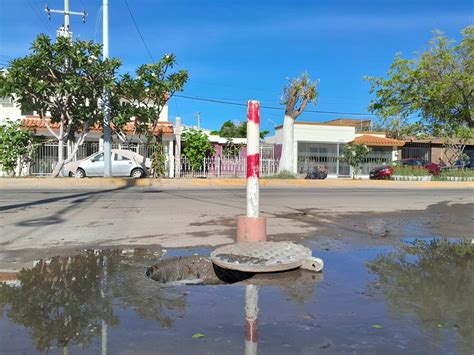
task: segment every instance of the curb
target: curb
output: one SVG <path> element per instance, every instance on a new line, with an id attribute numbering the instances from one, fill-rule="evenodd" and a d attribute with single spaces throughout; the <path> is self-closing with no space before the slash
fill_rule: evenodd
<path id="1" fill-rule="evenodd" d="M 88 188 L 119 187 L 159 187 L 182 188 L 245 188 L 247 179 L 134 179 L 112 178 L 88 178 L 84 179 L 62 178 L 0 178 L 0 188 Z M 290 179 L 260 179 L 260 187 L 267 187 L 334 188 L 383 188 L 416 189 L 420 188 L 435 189 L 459 189 L 474 188 L 474 182 L 470 181 L 401 181 L 379 180 L 358 180 L 340 179 L 318 180 Z"/>

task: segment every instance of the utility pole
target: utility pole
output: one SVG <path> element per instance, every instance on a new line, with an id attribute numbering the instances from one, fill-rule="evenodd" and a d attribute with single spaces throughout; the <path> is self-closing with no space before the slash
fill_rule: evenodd
<path id="1" fill-rule="evenodd" d="M 57 32 L 57 37 L 66 37 L 72 40 L 72 33 L 70 27 L 70 15 L 75 15 L 82 16 L 83 23 L 85 23 L 85 19 L 88 14 L 85 10 L 78 12 L 70 11 L 69 6 L 69 0 L 64 0 L 64 10 L 55 10 L 49 8 L 48 4 L 45 5 L 45 12 L 47 12 L 49 20 L 51 20 L 51 13 L 57 13 L 64 14 L 64 25 L 59 28 Z"/>
<path id="2" fill-rule="evenodd" d="M 201 121 L 200 112 L 197 112 L 197 128 L 200 129 L 201 123 Z"/>
<path id="3" fill-rule="evenodd" d="M 104 142 L 103 148 L 104 150 L 104 177 L 112 177 L 111 154 L 111 139 L 110 116 L 110 100 L 109 93 L 106 89 L 104 95 L 104 118 L 103 122 Z M 109 35 L 108 12 L 108 0 L 103 0 L 103 61 L 107 60 L 109 57 Z"/>

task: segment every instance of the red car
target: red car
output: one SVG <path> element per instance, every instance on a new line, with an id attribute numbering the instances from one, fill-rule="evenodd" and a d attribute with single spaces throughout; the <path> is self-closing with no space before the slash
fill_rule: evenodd
<path id="1" fill-rule="evenodd" d="M 441 169 L 439 165 L 422 159 L 408 158 L 410 159 L 404 159 L 393 163 L 396 166 L 410 166 L 419 168 L 423 168 L 427 170 L 429 174 L 435 175 L 439 174 Z M 393 167 L 388 165 L 375 168 L 370 171 L 370 179 L 389 179 L 394 171 Z"/>
<path id="2" fill-rule="evenodd" d="M 393 173 L 393 171 L 394 171 L 392 166 L 386 165 L 387 166 L 382 166 L 372 169 L 369 174 L 370 179 L 389 179 Z"/>

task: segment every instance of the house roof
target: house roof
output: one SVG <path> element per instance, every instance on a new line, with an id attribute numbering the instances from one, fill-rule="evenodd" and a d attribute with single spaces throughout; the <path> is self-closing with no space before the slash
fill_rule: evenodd
<path id="1" fill-rule="evenodd" d="M 35 129 L 41 131 L 46 131 L 47 127 L 45 121 L 38 116 L 29 116 L 21 119 L 21 123 L 22 127 L 27 128 Z M 154 133 L 158 133 L 161 132 L 165 135 L 170 135 L 174 134 L 173 123 L 171 122 L 160 122 L 157 126 Z M 123 130 L 126 132 L 133 132 L 134 123 L 128 123 Z M 58 131 L 60 126 L 59 123 L 50 123 L 49 125 L 53 131 Z M 102 132 L 102 126 L 95 126 L 91 128 L 91 132 Z"/>
<path id="2" fill-rule="evenodd" d="M 357 137 L 351 142 L 350 143 L 360 144 L 364 144 L 370 146 L 403 146 L 406 142 L 390 138 L 386 138 L 370 135 L 363 135 L 358 137 Z"/>
<path id="3" fill-rule="evenodd" d="M 413 136 L 409 136 L 404 139 L 406 143 L 423 143 L 440 144 L 444 144 L 444 142 L 443 138 L 437 137 L 428 137 L 420 138 Z M 452 138 L 448 140 L 449 142 L 457 144 L 461 143 L 461 139 L 457 138 Z M 469 139 L 467 140 L 466 141 L 466 145 L 474 145 L 474 139 Z"/>

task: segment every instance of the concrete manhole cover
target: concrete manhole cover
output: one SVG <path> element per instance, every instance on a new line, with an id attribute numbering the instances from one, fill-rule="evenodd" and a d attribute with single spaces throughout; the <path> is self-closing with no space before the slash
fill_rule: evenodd
<path id="1" fill-rule="evenodd" d="M 238 243 L 217 248 L 211 254 L 211 259 L 213 263 L 222 268 L 247 272 L 272 272 L 288 270 L 301 267 L 304 261 L 312 258 L 312 252 L 309 248 L 289 242 L 260 242 L 256 243 Z"/>

